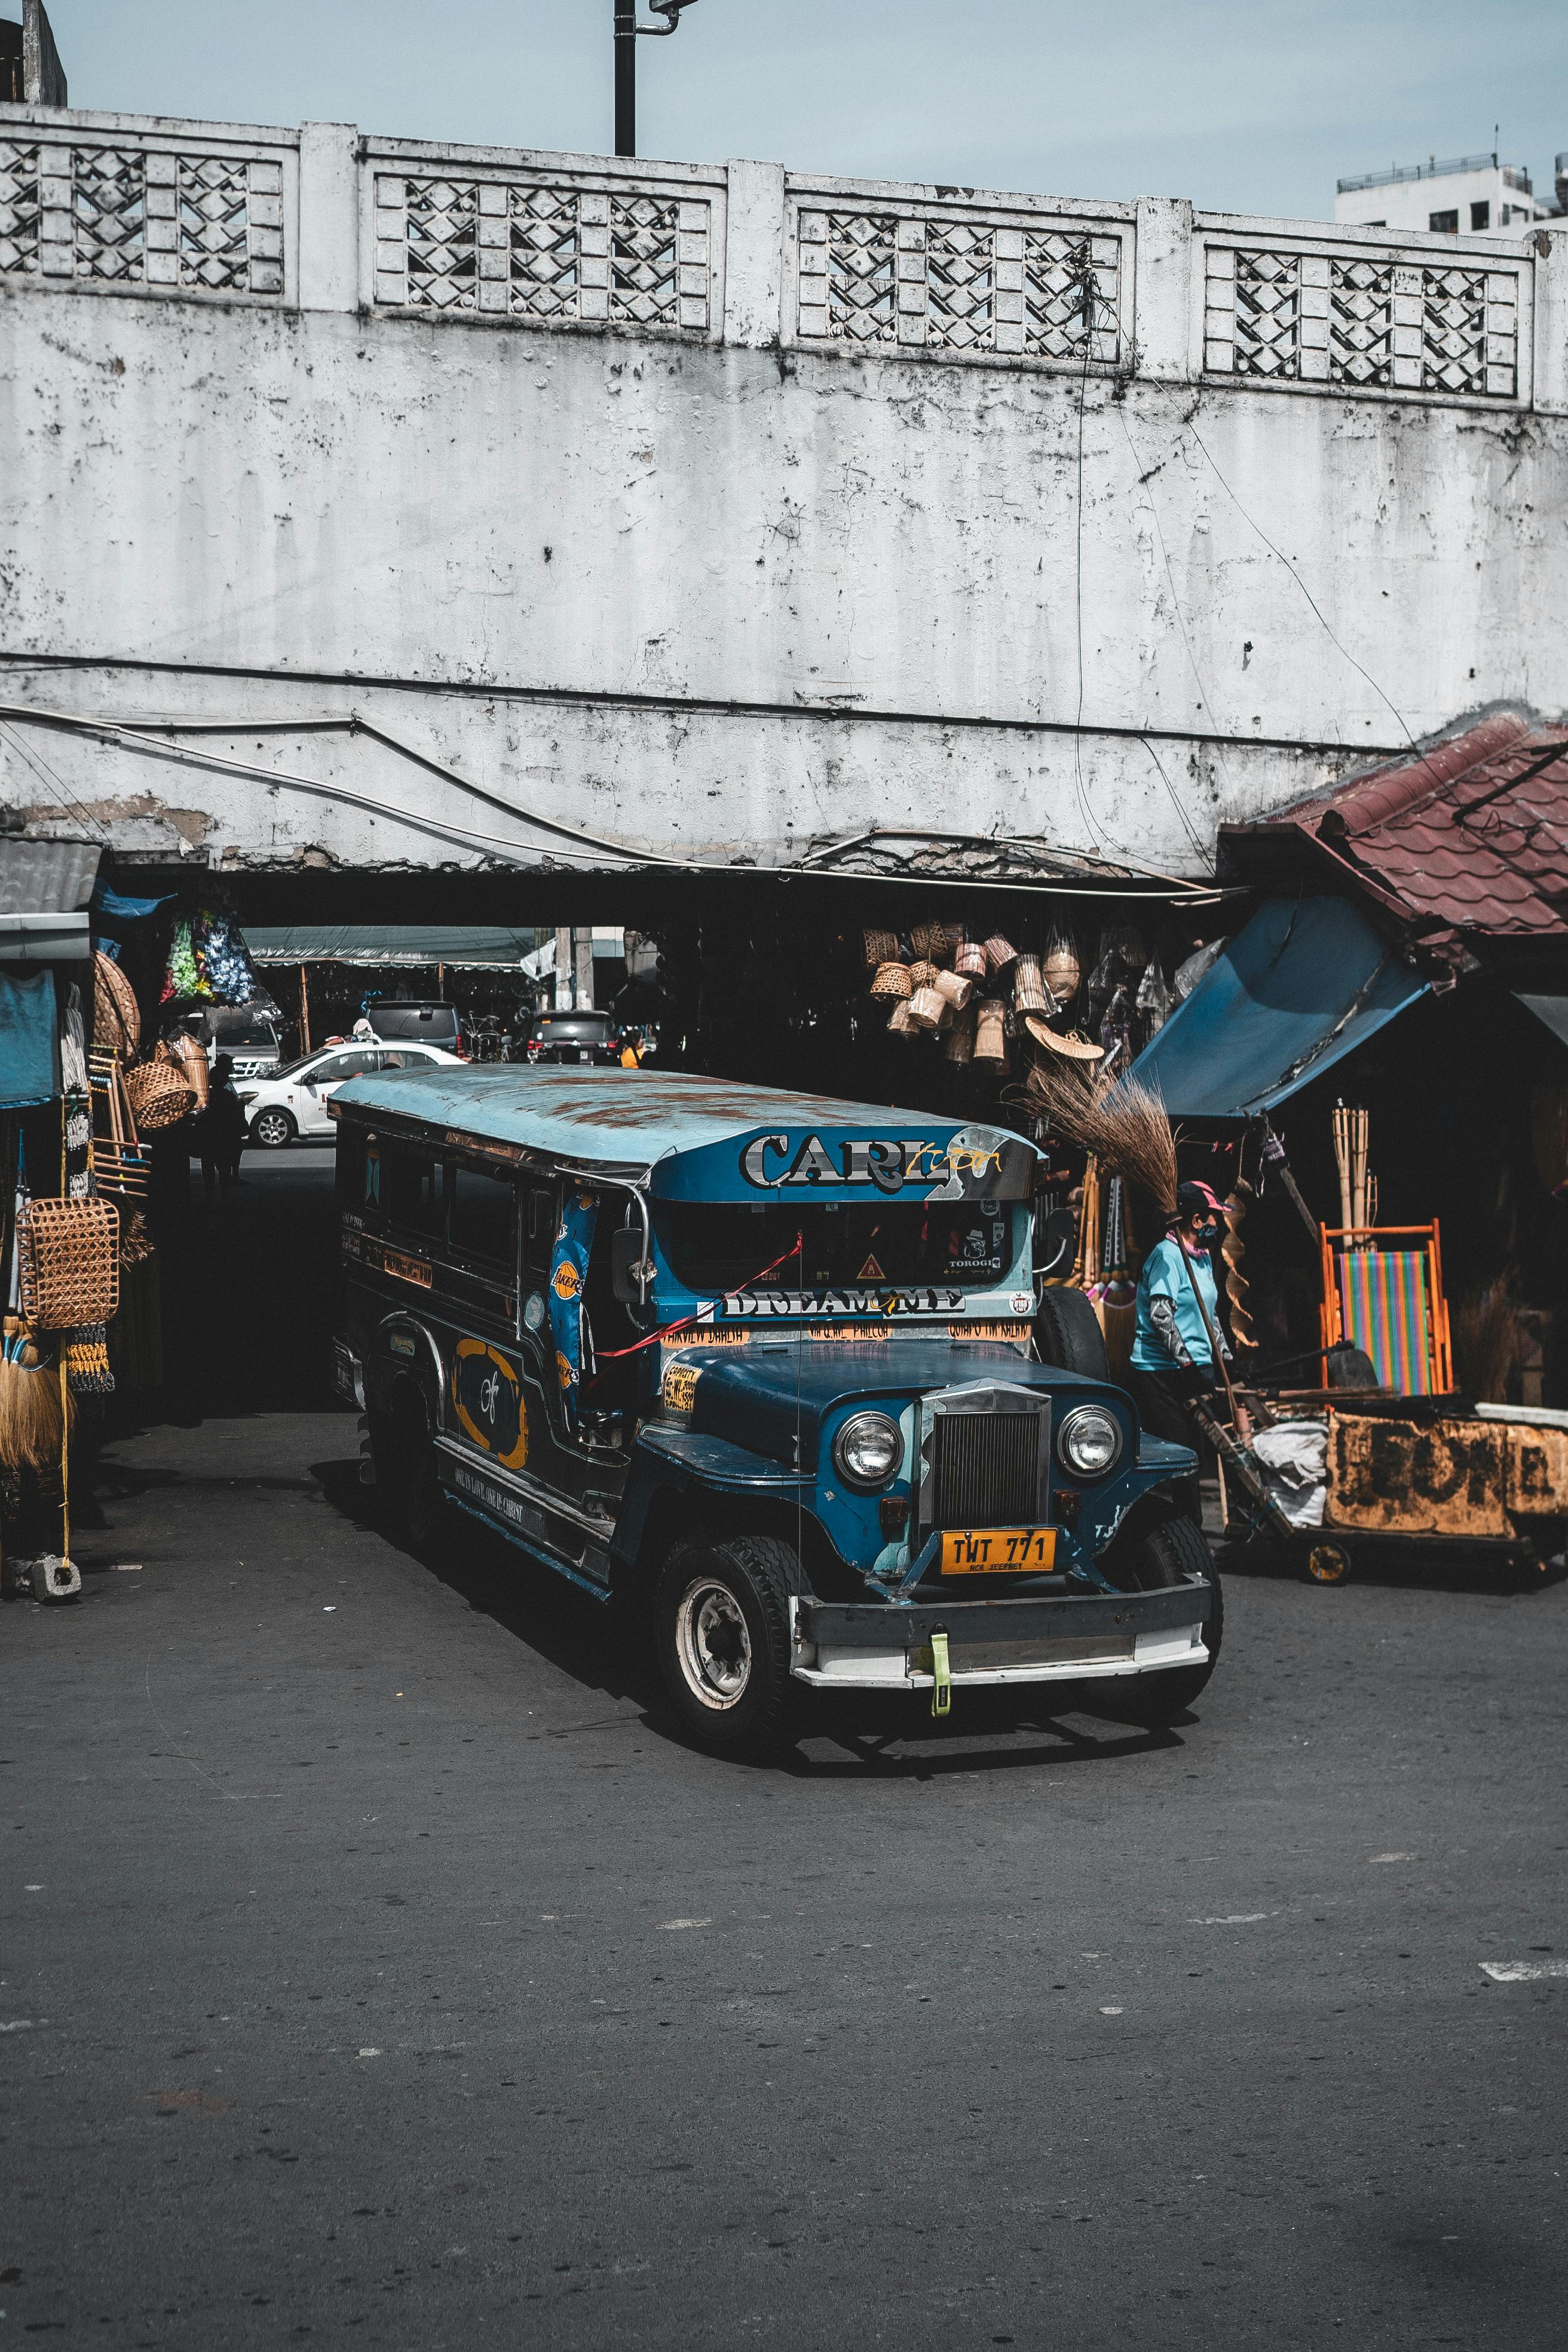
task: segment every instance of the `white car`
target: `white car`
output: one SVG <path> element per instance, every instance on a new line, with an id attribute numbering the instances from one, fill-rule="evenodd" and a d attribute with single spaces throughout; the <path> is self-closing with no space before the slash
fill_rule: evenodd
<path id="1" fill-rule="evenodd" d="M 300 1139 L 329 1139 L 334 1131 L 326 1106 L 336 1087 L 352 1077 L 390 1070 L 445 1065 L 461 1066 L 461 1057 L 437 1046 L 412 1044 L 391 1046 L 357 1041 L 310 1054 L 259 1084 L 249 1082 L 236 1087 L 248 1120 L 247 1141 L 269 1149 L 279 1149 Z"/>

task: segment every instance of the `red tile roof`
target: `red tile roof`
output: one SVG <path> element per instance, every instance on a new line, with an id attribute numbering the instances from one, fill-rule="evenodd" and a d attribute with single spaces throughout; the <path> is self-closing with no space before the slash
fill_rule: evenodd
<path id="1" fill-rule="evenodd" d="M 1387 908 L 1428 937 L 1440 932 L 1541 939 L 1568 936 L 1568 730 L 1535 728 L 1523 718 L 1500 715 L 1423 753 L 1413 753 L 1321 797 L 1294 804 L 1249 830 L 1254 839 L 1291 828 L 1354 875 Z"/>

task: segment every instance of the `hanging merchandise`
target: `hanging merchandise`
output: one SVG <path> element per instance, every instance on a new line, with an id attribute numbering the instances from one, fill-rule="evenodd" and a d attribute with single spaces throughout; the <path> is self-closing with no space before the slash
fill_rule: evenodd
<path id="1" fill-rule="evenodd" d="M 1188 956 L 1177 966 L 1173 975 L 1174 994 L 1179 1002 L 1185 1002 L 1218 958 L 1226 942 L 1221 938 L 1204 945 Z"/>
<path id="2" fill-rule="evenodd" d="M 61 1457 L 63 1429 L 60 1381 L 56 1362 L 44 1357 L 33 1334 L 19 1315 L 6 1314 L 0 1334 L 0 1467 L 46 1469 L 58 1465 Z M 64 1413 L 73 1411 L 68 1388 Z"/>
<path id="3" fill-rule="evenodd" d="M 176 922 L 168 950 L 160 1002 L 210 997 L 211 990 L 199 972 L 195 952 L 192 918 L 182 918 Z"/>
<path id="4" fill-rule="evenodd" d="M 59 1042 L 63 1091 L 68 1094 L 86 1094 L 89 1087 L 84 1017 L 79 987 L 74 982 L 68 987 Z"/>
<path id="5" fill-rule="evenodd" d="M 1114 955 L 1128 977 L 1142 969 L 1148 960 L 1148 951 L 1142 936 L 1135 927 L 1124 922 L 1109 924 L 1101 935 L 1101 953 Z"/>
<path id="6" fill-rule="evenodd" d="M 954 1013 L 963 1013 L 969 1005 L 973 991 L 973 981 L 955 972 L 944 970 L 938 972 L 933 985 Z"/>
<path id="7" fill-rule="evenodd" d="M 920 1030 L 933 1031 L 941 1025 L 944 1015 L 950 1009 L 934 983 L 937 974 L 930 964 L 921 968 L 931 974 L 930 982 L 922 981 L 913 990 L 908 1004 L 909 1025 Z"/>
<path id="8" fill-rule="evenodd" d="M 210 1096 L 210 1070 L 206 1054 L 195 1038 L 184 1032 L 177 1032 L 160 1041 L 156 1050 L 156 1059 L 170 1066 L 190 1089 L 197 1110 L 205 1108 Z"/>
<path id="9" fill-rule="evenodd" d="M 1111 996 L 1101 1019 L 1099 1031 L 1100 1042 L 1106 1056 L 1107 1071 L 1119 1059 L 1130 1058 L 1131 1008 L 1125 987 L 1118 985 Z"/>
<path id="10" fill-rule="evenodd" d="M 1039 957 L 1031 953 L 1023 953 L 1018 958 L 1015 972 L 1014 1004 L 1018 1013 L 1052 1015 L 1058 1009 L 1055 1001 L 1047 992 L 1042 973 Z"/>
<path id="11" fill-rule="evenodd" d="M 956 1012 L 952 1028 L 944 1045 L 944 1054 L 947 1061 L 956 1066 L 968 1066 L 973 1062 L 975 1043 L 975 1015 L 973 1009 Z"/>
<path id="12" fill-rule="evenodd" d="M 873 998 L 907 999 L 911 992 L 911 978 L 910 967 L 899 961 L 888 961 L 879 965 L 869 990 Z"/>
<path id="13" fill-rule="evenodd" d="M 594 1373 L 592 1333 L 584 1308 L 584 1291 L 598 1212 L 598 1196 L 590 1190 L 572 1187 L 566 1192 L 552 1255 L 547 1306 L 555 1350 L 557 1377 L 568 1423 L 576 1425 L 582 1379 Z"/>
<path id="14" fill-rule="evenodd" d="M 136 1065 L 124 1071 L 123 1079 L 139 1129 L 149 1132 L 178 1124 L 195 1108 L 195 1095 L 179 1070 L 169 1062 L 155 1060 Z"/>
<path id="15" fill-rule="evenodd" d="M 95 1051 L 133 1054 L 139 1046 L 141 1029 L 140 1013 L 135 992 L 128 978 L 107 954 L 100 950 L 94 955 L 94 1009 L 93 1041 Z"/>
<path id="16" fill-rule="evenodd" d="M 954 969 L 958 974 L 974 981 L 984 981 L 989 968 L 986 945 L 979 940 L 963 940 L 956 949 Z"/>
<path id="17" fill-rule="evenodd" d="M 889 1031 L 893 1034 L 903 1035 L 915 1034 L 911 1017 L 910 1001 L 906 998 L 900 998 L 894 1003 L 887 1025 Z"/>
<path id="18" fill-rule="evenodd" d="M 1163 1024 L 1172 1008 L 1172 997 L 1158 960 L 1151 960 L 1144 970 L 1136 992 L 1135 1006 L 1143 1022 L 1145 1041 L 1151 1040 Z"/>
<path id="19" fill-rule="evenodd" d="M 1081 976 L 1077 950 L 1070 933 L 1058 928 L 1051 934 L 1043 965 L 1043 980 L 1058 1006 L 1066 1006 L 1077 992 Z"/>
<path id="20" fill-rule="evenodd" d="M 70 1330 L 79 1325 L 106 1323 L 117 1310 L 119 1293 L 119 1213 L 104 1200 L 91 1198 L 80 1201 L 32 1199 L 17 1223 L 20 1304 L 23 1318 L 43 1331 Z"/>
<path id="21" fill-rule="evenodd" d="M 985 952 L 989 971 L 994 978 L 1010 974 L 1018 959 L 1017 950 L 1004 935 L 997 933 L 988 938 L 985 943 Z"/>
<path id="22" fill-rule="evenodd" d="M 981 1003 L 978 1008 L 973 1059 L 1005 1069 L 1008 1058 L 1005 1034 L 1005 1007 L 1000 999 L 989 998 Z"/>
<path id="23" fill-rule="evenodd" d="M 257 995 L 257 984 L 241 936 L 228 915 L 208 909 L 197 914 L 193 929 L 193 950 L 211 1001 L 228 1006 L 244 1006 Z"/>
<path id="24" fill-rule="evenodd" d="M 100 1322 L 76 1327 L 60 1334 L 68 1388 L 72 1394 L 106 1394 L 113 1391 L 116 1384 L 109 1360 L 106 1326 Z"/>
<path id="25" fill-rule="evenodd" d="M 1051 1030 L 1043 1020 L 1026 1015 L 1024 1026 L 1038 1045 L 1067 1059 L 1085 1063 L 1097 1062 L 1104 1058 L 1105 1048 L 1083 1036 L 1080 1033 L 1062 1033 Z"/>
<path id="26" fill-rule="evenodd" d="M 865 962 L 868 968 L 874 971 L 882 964 L 899 961 L 899 945 L 895 934 L 884 930 L 867 929 L 862 933 Z"/>

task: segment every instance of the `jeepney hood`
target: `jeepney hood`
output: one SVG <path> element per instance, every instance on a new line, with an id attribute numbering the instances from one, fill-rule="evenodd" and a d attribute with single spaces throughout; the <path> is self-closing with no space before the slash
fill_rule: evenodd
<path id="1" fill-rule="evenodd" d="M 925 1393 L 991 1380 L 1010 1386 L 1086 1396 L 1114 1395 L 1125 1413 L 1132 1411 L 1123 1391 L 1063 1370 L 1029 1360 L 1005 1343 L 953 1340 L 891 1339 L 882 1343 L 837 1345 L 818 1340 L 798 1343 L 782 1337 L 734 1349 L 682 1350 L 665 1370 L 665 1402 L 682 1401 L 693 1433 L 712 1435 L 809 1474 L 816 1468 L 818 1433 L 824 1422 L 847 1402 L 909 1402 Z"/>

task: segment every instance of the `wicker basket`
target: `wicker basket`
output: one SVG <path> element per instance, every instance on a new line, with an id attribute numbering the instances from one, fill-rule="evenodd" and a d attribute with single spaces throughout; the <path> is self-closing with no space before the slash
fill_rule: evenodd
<path id="1" fill-rule="evenodd" d="M 1047 993 L 1037 956 L 1025 952 L 1018 957 L 1014 978 L 1014 1005 L 1019 1013 L 1043 1014 L 1055 1011 L 1054 1002 Z"/>
<path id="2" fill-rule="evenodd" d="M 22 1312 L 37 1328 L 53 1331 L 108 1322 L 119 1308 L 119 1210 L 100 1198 L 34 1200 L 18 1223 L 18 1252 Z"/>
<path id="3" fill-rule="evenodd" d="M 945 1009 L 944 1000 L 933 985 L 922 985 L 914 991 L 909 1002 L 909 1020 L 910 1027 L 928 1031 L 937 1029 Z"/>
<path id="4" fill-rule="evenodd" d="M 882 964 L 898 961 L 898 941 L 895 935 L 883 930 L 867 929 L 863 932 L 864 957 L 867 967 L 874 971 Z"/>
<path id="5" fill-rule="evenodd" d="M 889 960 L 879 965 L 871 982 L 870 992 L 873 998 L 907 1000 L 912 991 L 910 968 L 899 961 Z"/>
<path id="6" fill-rule="evenodd" d="M 931 927 L 928 922 L 913 926 L 909 937 L 915 960 L 929 960 L 932 952 Z"/>
<path id="7" fill-rule="evenodd" d="M 187 1116 L 195 1106 L 195 1094 L 179 1071 L 167 1062 L 154 1061 L 137 1065 L 125 1071 L 124 1081 L 139 1130 L 152 1131 L 176 1124 Z"/>
<path id="8" fill-rule="evenodd" d="M 890 1033 L 906 1035 L 912 1034 L 910 1004 L 907 1000 L 900 999 L 893 1003 L 887 1026 Z"/>
<path id="9" fill-rule="evenodd" d="M 141 1021 L 135 994 L 128 979 L 112 959 L 100 951 L 94 955 L 94 1008 L 93 1044 L 100 1051 L 118 1051 L 124 1055 L 134 1053 L 140 1045 Z"/>
<path id="10" fill-rule="evenodd" d="M 1068 943 L 1052 945 L 1044 961 L 1043 976 L 1046 985 L 1058 1004 L 1066 1005 L 1076 993 L 1079 985 L 1080 969 L 1077 954 Z"/>
<path id="11" fill-rule="evenodd" d="M 1018 960 L 1018 952 L 1003 934 L 991 935 L 985 942 L 985 953 L 989 971 L 994 976 L 1010 971 Z"/>
<path id="12" fill-rule="evenodd" d="M 975 1025 L 973 1013 L 966 1013 L 956 1016 L 952 1029 L 945 1042 L 944 1052 L 945 1059 L 953 1065 L 967 1066 L 973 1061 Z"/>
<path id="13" fill-rule="evenodd" d="M 198 1111 L 206 1108 L 210 1097 L 210 1073 L 206 1054 L 195 1038 L 184 1033 L 177 1033 L 173 1036 L 159 1042 L 155 1059 L 171 1066 L 190 1088 Z"/>
<path id="14" fill-rule="evenodd" d="M 934 987 L 938 977 L 938 967 L 927 958 L 914 961 L 910 967 L 910 975 L 911 993 Z"/>
<path id="15" fill-rule="evenodd" d="M 1007 1059 L 1005 1034 L 1005 1007 L 1000 999 L 986 999 L 979 1005 L 976 1024 L 974 1056 L 975 1060 L 1005 1066 Z"/>
<path id="16" fill-rule="evenodd" d="M 955 958 L 955 969 L 958 974 L 975 981 L 983 981 L 986 976 L 988 969 L 987 952 L 984 942 L 977 940 L 964 940 L 957 949 Z"/>
<path id="17" fill-rule="evenodd" d="M 938 972 L 934 986 L 955 1013 L 961 1013 L 969 1005 L 973 993 L 973 981 L 952 971 L 942 971 Z"/>

